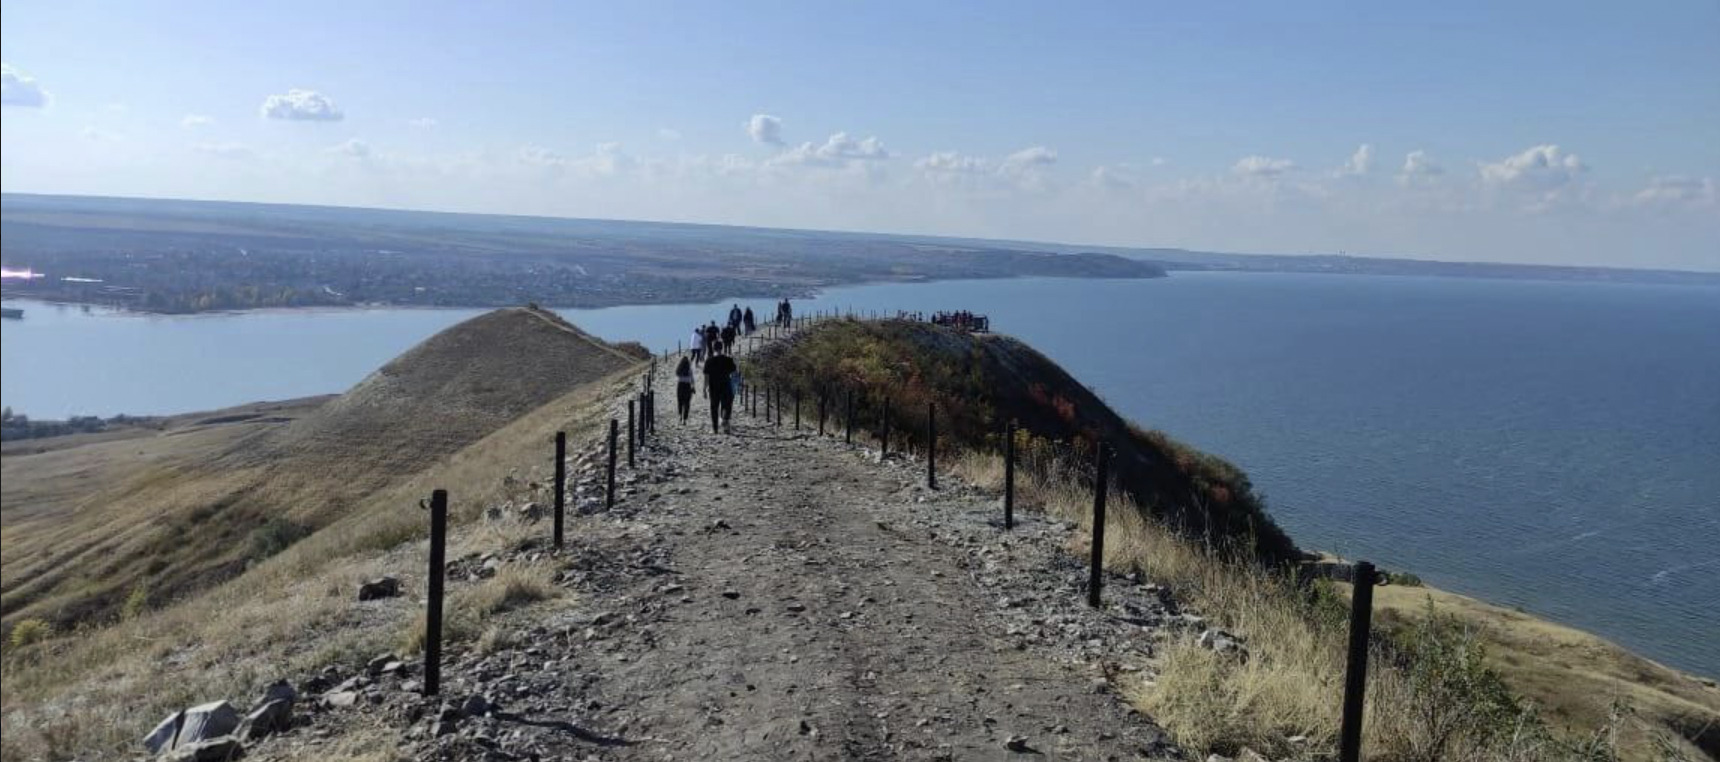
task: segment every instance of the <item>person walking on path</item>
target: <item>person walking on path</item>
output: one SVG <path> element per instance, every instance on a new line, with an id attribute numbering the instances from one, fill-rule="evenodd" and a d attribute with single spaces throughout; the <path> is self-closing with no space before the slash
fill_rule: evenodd
<path id="1" fill-rule="evenodd" d="M 691 347 L 691 357 L 694 362 L 702 362 L 705 348 L 705 332 L 703 328 L 696 326 L 693 332 Z"/>
<path id="2" fill-rule="evenodd" d="M 733 354 L 734 349 L 737 336 L 737 326 L 730 325 L 723 328 L 721 334 L 721 339 L 724 346 L 729 350 L 730 354 Z"/>
<path id="3" fill-rule="evenodd" d="M 676 385 L 677 409 L 683 426 L 688 421 L 695 382 L 692 361 L 683 356 L 676 368 Z"/>
<path id="4" fill-rule="evenodd" d="M 705 328 L 705 345 L 707 349 L 707 354 L 709 354 L 714 344 L 719 340 L 720 332 L 715 321 L 711 321 Z"/>
<path id="5" fill-rule="evenodd" d="M 743 320 L 743 326 L 745 335 L 750 335 L 757 331 L 755 316 L 750 306 L 745 309 Z"/>
<path id="6" fill-rule="evenodd" d="M 734 389 L 734 378 L 738 373 L 738 367 L 732 358 L 724 352 L 722 347 L 717 347 L 705 364 L 703 370 L 706 380 L 707 395 L 709 398 L 713 433 L 721 433 L 729 431 L 735 394 Z"/>
<path id="7" fill-rule="evenodd" d="M 732 306 L 728 316 L 728 326 L 734 328 L 738 331 L 741 325 L 743 318 L 743 313 L 739 305 L 736 304 Z"/>

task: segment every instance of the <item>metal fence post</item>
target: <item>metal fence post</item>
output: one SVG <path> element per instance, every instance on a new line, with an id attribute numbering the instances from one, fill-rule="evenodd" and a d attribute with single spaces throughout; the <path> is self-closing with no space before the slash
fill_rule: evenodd
<path id="1" fill-rule="evenodd" d="M 635 456 L 637 432 L 635 417 L 635 412 L 636 400 L 629 399 L 628 404 L 628 433 L 627 450 L 628 468 L 635 468 Z"/>
<path id="2" fill-rule="evenodd" d="M 847 398 L 847 412 L 845 434 L 845 444 L 851 444 L 854 424 L 854 392 L 849 388 Z"/>
<path id="3" fill-rule="evenodd" d="M 927 481 L 929 489 L 937 489 L 935 462 L 937 443 L 937 433 L 934 402 L 928 402 L 928 440 L 926 456 L 927 464 Z"/>
<path id="4" fill-rule="evenodd" d="M 1101 599 L 1103 552 L 1106 515 L 1106 493 L 1108 489 L 1107 463 L 1108 459 L 1107 447 L 1102 441 L 1096 445 L 1096 477 L 1094 485 L 1094 500 L 1090 576 L 1088 596 L 1088 605 L 1096 608 L 1101 605 Z"/>
<path id="5" fill-rule="evenodd" d="M 797 433 L 801 427 L 801 393 L 798 389 L 793 392 L 794 404 L 794 429 Z"/>
<path id="6" fill-rule="evenodd" d="M 1015 452 L 1016 424 L 1012 421 L 1006 426 L 1005 460 L 1004 526 L 1006 530 L 1013 529 L 1014 488 L 1015 476 Z"/>
<path id="7" fill-rule="evenodd" d="M 439 693 L 444 587 L 446 574 L 445 567 L 446 524 L 447 514 L 447 491 L 442 489 L 435 489 L 430 500 L 431 523 L 427 587 L 428 594 L 424 648 L 424 695 L 433 696 Z"/>
<path id="8" fill-rule="evenodd" d="M 606 507 L 613 508 L 615 499 L 615 476 L 617 457 L 617 449 L 619 434 L 619 421 L 612 417 L 610 424 L 608 442 L 607 481 L 606 496 Z"/>
<path id="9" fill-rule="evenodd" d="M 775 426 L 780 429 L 783 424 L 782 390 L 780 386 L 773 386 L 771 392 L 775 409 Z"/>
<path id="10" fill-rule="evenodd" d="M 1368 561 L 1359 561 L 1354 568 L 1347 664 L 1340 743 L 1340 762 L 1359 762 L 1371 624 L 1372 597 L 1376 576 L 1375 566 Z"/>
<path id="11" fill-rule="evenodd" d="M 555 470 L 553 537 L 554 547 L 559 548 L 563 547 L 564 533 L 563 535 L 566 481 L 566 432 L 558 431 L 555 438 Z"/>

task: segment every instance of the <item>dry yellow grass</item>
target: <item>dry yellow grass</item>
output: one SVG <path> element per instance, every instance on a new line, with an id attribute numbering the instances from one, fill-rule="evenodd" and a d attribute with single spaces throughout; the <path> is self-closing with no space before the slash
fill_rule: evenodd
<path id="1" fill-rule="evenodd" d="M 1195 645 L 1192 636 L 1166 643 L 1156 656 L 1157 676 L 1126 687 L 1130 699 L 1192 750 L 1233 754 L 1246 746 L 1275 758 L 1314 759 L 1335 753 L 1345 660 L 1345 623 L 1339 610 L 1311 604 L 1306 592 L 1251 565 L 1231 563 L 1219 551 L 1171 534 L 1114 491 L 1109 501 L 1105 563 L 1115 571 L 1134 571 L 1171 589 L 1215 625 L 1245 636 L 1250 658 L 1241 663 Z M 1548 708 L 1556 725 L 1577 738 L 1616 729 L 1620 758 L 1633 760 L 1700 759 L 1700 752 L 1664 729 L 1670 716 L 1720 716 L 1720 697 L 1697 681 L 1641 659 L 1586 634 L 1433 589 L 1381 587 L 1377 607 L 1383 620 L 1405 617 L 1432 594 L 1440 613 L 1456 615 L 1492 653 L 1492 664 L 1514 691 Z M 1417 698 L 1403 673 L 1375 652 L 1370 671 L 1364 745 L 1367 759 L 1417 759 L 1426 733 Z M 1024 467 L 1016 475 L 1018 503 L 1090 529 L 1092 493 L 1064 476 Z M 1566 759 L 1570 748 L 1528 735 L 1518 741 L 1472 749 L 1478 740 L 1459 737 L 1438 758 L 1536 760 Z M 1000 490 L 1003 478 L 1000 458 L 990 453 L 967 453 L 950 459 L 954 473 L 977 486 Z M 1636 706 L 1637 716 L 1615 721 L 1609 709 L 1620 692 Z M 1576 643 L 1594 660 L 1562 658 L 1550 652 Z"/>
<path id="2" fill-rule="evenodd" d="M 51 757 L 75 752 L 89 758 L 107 758 L 132 750 L 145 731 L 170 711 L 219 697 L 243 701 L 273 679 L 310 673 L 329 663 L 353 664 L 397 647 L 420 609 L 414 597 L 424 590 L 427 518 L 417 502 L 438 486 L 450 489 L 450 522 L 455 529 L 450 554 L 499 549 L 527 528 L 502 528 L 476 522 L 487 505 L 542 497 L 528 490 L 529 482 L 549 480 L 553 432 L 565 429 L 574 443 L 595 440 L 607 420 L 609 402 L 638 370 L 629 368 L 559 398 L 404 481 L 357 501 L 342 518 L 225 584 L 125 621 L 7 653 L 0 693 L 5 760 Z M 470 590 L 450 586 L 450 613 L 475 607 L 495 612 L 547 594 L 549 569 L 520 568 Z M 407 595 L 401 598 L 360 607 L 352 602 L 358 580 L 387 573 L 400 576 Z"/>

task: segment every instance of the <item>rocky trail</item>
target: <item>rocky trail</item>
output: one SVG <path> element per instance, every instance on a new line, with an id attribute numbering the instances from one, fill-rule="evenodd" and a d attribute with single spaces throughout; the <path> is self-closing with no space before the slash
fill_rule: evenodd
<path id="1" fill-rule="evenodd" d="M 924 464 L 844 441 L 834 424 L 827 436 L 745 414 L 738 402 L 732 434 L 712 434 L 705 400 L 696 397 L 688 424 L 675 418 L 672 372 L 658 374 L 658 428 L 639 450 L 637 468 L 626 468 L 624 427 L 617 505 L 603 510 L 600 444 L 574 451 L 567 547 L 553 552 L 544 540 L 493 557 L 457 559 L 450 565 L 450 589 L 512 563 L 550 569 L 566 596 L 517 613 L 514 637 L 487 649 L 453 646 L 445 659 L 441 699 L 421 699 L 415 664 L 380 658 L 366 671 L 350 676 L 333 669 L 299 686 L 300 726 L 255 745 L 252 758 L 306 758 L 328 740 L 368 725 L 397 739 L 402 753 L 421 760 L 1010 759 L 1176 759 L 1182 754 L 1118 693 L 1119 679 L 1148 668 L 1154 643 L 1176 629 L 1202 626 L 1199 618 L 1180 614 L 1162 589 L 1123 577 L 1109 582 L 1102 611 L 1085 606 L 1086 568 L 1069 550 L 1076 527 L 1021 511 L 1014 531 L 1003 531 L 999 498 L 944 477 L 938 491 L 926 488 Z"/>

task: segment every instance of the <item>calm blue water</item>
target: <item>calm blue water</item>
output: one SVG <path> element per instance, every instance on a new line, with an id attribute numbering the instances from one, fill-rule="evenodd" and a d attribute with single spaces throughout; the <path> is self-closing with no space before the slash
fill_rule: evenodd
<path id="1" fill-rule="evenodd" d="M 1220 454 L 1245 467 L 1280 521 L 1303 545 L 1414 570 L 1432 583 L 1591 629 L 1668 664 L 1720 676 L 1720 291 L 1707 288 L 1301 275 L 1179 273 L 1171 279 L 1144 281 L 1023 280 L 868 286 L 833 290 L 800 310 L 845 306 L 870 310 L 973 309 L 1056 359 L 1128 416 Z M 162 318 L 84 314 L 80 309 L 27 304 L 28 318 L 3 326 L 3 403 L 32 415 L 177 412 L 341 390 L 404 349 L 475 311 L 327 311 Z M 669 348 L 719 307 L 686 305 L 564 312 L 574 322 L 604 337 Z M 768 312 L 770 301 L 741 302 Z"/>

